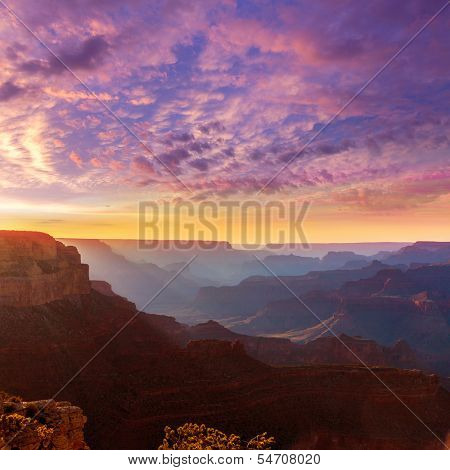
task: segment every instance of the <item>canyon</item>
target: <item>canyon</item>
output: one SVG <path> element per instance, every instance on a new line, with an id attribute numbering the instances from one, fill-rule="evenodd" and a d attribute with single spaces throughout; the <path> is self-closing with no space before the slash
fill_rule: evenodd
<path id="1" fill-rule="evenodd" d="M 27 402 L 45 399 L 61 390 L 55 400 L 80 408 L 87 418 L 84 441 L 92 449 L 146 449 L 159 447 L 165 425 L 176 426 L 192 420 L 249 438 L 263 431 L 276 437 L 276 448 L 291 449 L 343 448 L 434 449 L 443 447 L 450 424 L 450 395 L 441 385 L 438 376 L 416 370 L 406 370 L 379 365 L 371 369 L 355 364 L 319 364 L 323 356 L 332 355 L 333 343 L 323 347 L 318 343 L 307 353 L 286 340 L 245 337 L 222 331 L 223 338 L 207 338 L 222 327 L 216 324 L 190 327 L 164 316 L 141 313 L 126 299 L 117 295 L 104 282 L 81 283 L 65 270 L 66 264 L 73 263 L 70 269 L 86 272 L 72 248 L 64 248 L 54 240 L 40 234 L 2 232 L 0 237 L 9 248 L 0 252 L 0 262 L 15 264 L 14 276 L 5 268 L 0 274 L 0 286 L 8 286 L 11 278 L 28 286 L 33 277 L 47 274 L 27 267 L 48 260 L 59 276 L 46 277 L 45 295 L 23 297 L 4 294 L 0 308 L 0 389 L 19 395 Z M 385 355 L 403 356 L 405 363 L 412 358 L 403 344 L 397 350 L 381 351 Z M 289 348 L 312 363 L 297 365 L 295 357 L 281 358 Z M 377 350 L 377 346 L 364 344 L 359 349 Z M 432 433 L 412 414 L 410 409 L 426 423 Z M 67 283 L 73 286 L 65 291 L 58 288 Z M 126 324 L 121 334 L 109 341 Z M 278 358 L 271 365 L 270 356 Z M 395 397 L 383 384 L 396 393 Z"/>

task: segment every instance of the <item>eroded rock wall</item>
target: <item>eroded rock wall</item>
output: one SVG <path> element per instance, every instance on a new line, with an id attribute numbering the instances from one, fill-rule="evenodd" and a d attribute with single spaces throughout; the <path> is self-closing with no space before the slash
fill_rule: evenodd
<path id="1" fill-rule="evenodd" d="M 0 231 L 0 305 L 22 307 L 41 305 L 72 295 L 88 294 L 90 292 L 89 271 L 88 265 L 82 264 L 78 251 L 73 247 L 67 247 L 46 234 L 38 233 L 6 231 Z"/>

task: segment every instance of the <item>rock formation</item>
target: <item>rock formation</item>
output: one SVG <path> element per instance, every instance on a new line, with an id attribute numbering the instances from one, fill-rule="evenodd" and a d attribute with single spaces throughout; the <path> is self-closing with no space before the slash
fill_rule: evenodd
<path id="1" fill-rule="evenodd" d="M 0 231 L 0 305 L 22 307 L 41 305 L 72 295 L 88 294 L 90 292 L 89 267 L 81 263 L 79 254 L 74 247 L 67 247 L 47 235 L 39 233 Z"/>

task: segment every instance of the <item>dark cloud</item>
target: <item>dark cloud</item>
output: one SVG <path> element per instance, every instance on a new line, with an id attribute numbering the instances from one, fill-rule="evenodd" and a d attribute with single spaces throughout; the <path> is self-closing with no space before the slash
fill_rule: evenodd
<path id="1" fill-rule="evenodd" d="M 188 159 L 191 155 L 186 149 L 182 148 L 176 148 L 176 149 L 163 153 L 159 156 L 160 160 L 170 167 L 173 168 L 177 167 L 182 161 Z"/>
<path id="2" fill-rule="evenodd" d="M 11 81 L 7 81 L 0 85 L 0 101 L 7 101 L 20 95 L 24 92 L 24 89 L 19 87 L 12 82 Z"/>
<path id="3" fill-rule="evenodd" d="M 30 60 L 20 64 L 18 68 L 22 71 L 31 74 L 39 73 L 46 74 L 50 74 L 52 73 L 50 69 L 49 62 L 45 60 Z"/>
<path id="4" fill-rule="evenodd" d="M 367 147 L 371 156 L 373 157 L 377 157 L 381 155 L 382 151 L 379 145 L 376 140 L 370 137 L 367 140 Z"/>
<path id="5" fill-rule="evenodd" d="M 313 148 L 312 151 L 315 155 L 322 156 L 333 155 L 341 153 L 347 151 L 356 146 L 355 142 L 345 139 L 340 142 L 334 143 L 328 143 L 320 144 Z"/>
<path id="6" fill-rule="evenodd" d="M 320 54 L 323 58 L 337 60 L 345 60 L 354 58 L 364 54 L 364 48 L 363 43 L 359 40 L 352 38 L 347 38 L 349 39 L 340 40 L 333 44 L 325 45 L 325 47 L 320 50 Z"/>
<path id="7" fill-rule="evenodd" d="M 83 42 L 79 50 L 75 52 L 64 52 L 59 55 L 62 61 L 71 68 L 78 69 L 92 69 L 98 66 L 103 60 L 105 54 L 110 46 L 102 36 L 93 36 Z M 56 59 L 54 59 L 55 63 Z"/>
<path id="8" fill-rule="evenodd" d="M 204 152 L 205 150 L 209 150 L 213 147 L 212 146 L 209 142 L 208 142 L 197 141 L 193 142 L 188 146 L 189 150 L 200 154 Z"/>
<path id="9" fill-rule="evenodd" d="M 324 180 L 327 182 L 333 182 L 333 178 L 332 174 L 331 174 L 325 169 L 324 169 L 319 172 L 321 173 L 319 173 L 323 180 Z"/>
<path id="10" fill-rule="evenodd" d="M 221 132 L 225 130 L 225 127 L 218 121 L 211 121 L 213 122 L 208 122 L 203 124 L 199 126 L 199 130 L 204 134 L 208 134 L 208 135 L 213 132 Z"/>
<path id="11" fill-rule="evenodd" d="M 290 161 L 296 154 L 296 152 L 294 151 L 285 151 L 287 152 L 283 152 L 278 158 L 280 162 L 286 163 Z"/>
<path id="12" fill-rule="evenodd" d="M 170 147 L 173 147 L 181 143 L 187 144 L 194 141 L 195 137 L 189 132 L 185 132 L 181 133 L 177 132 L 170 132 L 163 138 L 162 142 L 166 145 Z"/>
<path id="13" fill-rule="evenodd" d="M 192 134 L 187 132 L 180 134 L 175 134 L 172 136 L 172 140 L 178 142 L 188 142 L 194 140 L 194 138 Z"/>
<path id="14" fill-rule="evenodd" d="M 282 150 L 278 157 L 278 161 L 285 163 L 290 162 L 295 156 L 295 159 L 300 159 L 305 156 L 319 157 L 336 155 L 349 150 L 357 146 L 356 141 L 346 139 L 335 142 L 326 142 L 313 146 L 314 144 L 307 147 L 299 154 L 302 148 L 300 144 L 298 149 Z M 253 160 L 257 160 L 261 158 L 261 151 L 257 151 L 249 157 Z M 270 149 L 276 153 L 281 150 L 274 147 Z"/>
<path id="15" fill-rule="evenodd" d="M 74 51 L 61 51 L 58 55 L 62 62 L 71 69 L 78 70 L 91 70 L 101 65 L 108 50 L 109 46 L 105 39 L 101 36 L 94 36 L 82 42 L 81 46 Z M 45 75 L 60 74 L 66 69 L 56 57 L 52 56 L 46 60 L 32 60 L 22 63 L 19 67 L 20 70 L 30 73 L 41 73 Z"/>
<path id="16" fill-rule="evenodd" d="M 253 161 L 258 161 L 263 159 L 264 158 L 264 154 L 261 150 L 257 149 L 253 151 L 252 151 L 250 155 L 250 159 Z"/>
<path id="17" fill-rule="evenodd" d="M 223 150 L 222 151 L 223 154 L 229 157 L 234 157 L 235 155 L 235 151 L 233 147 L 229 147 Z"/>
<path id="18" fill-rule="evenodd" d="M 207 171 L 209 167 L 209 163 L 207 159 L 203 158 L 197 158 L 189 162 L 190 165 L 200 171 Z"/>

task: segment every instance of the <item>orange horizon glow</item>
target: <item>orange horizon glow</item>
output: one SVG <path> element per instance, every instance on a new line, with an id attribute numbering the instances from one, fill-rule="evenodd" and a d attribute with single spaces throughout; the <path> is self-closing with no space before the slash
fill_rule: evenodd
<path id="1" fill-rule="evenodd" d="M 309 243 L 352 243 L 389 242 L 444 241 L 450 241 L 450 224 L 443 224 L 440 213 L 420 211 L 386 214 L 359 214 L 343 211 L 320 211 L 316 213 L 312 210 L 303 223 L 303 231 Z M 34 231 L 47 233 L 56 238 L 115 239 L 139 240 L 138 217 L 136 213 L 113 214 L 53 214 L 36 214 L 8 215 L 0 214 L 0 228 L 6 230 Z M 204 227 L 200 222 L 188 220 L 193 223 L 194 236 L 181 227 L 174 237 L 174 231 L 157 236 L 146 235 L 146 239 L 199 239 L 230 242 L 231 244 L 254 243 L 260 244 L 281 242 L 276 236 L 266 240 L 262 235 L 255 241 L 256 226 L 250 221 L 247 226 L 247 239 L 243 241 L 240 221 L 234 221 L 232 235 L 227 237 L 226 224 L 223 219 L 216 222 L 217 236 L 213 237 L 206 231 L 203 236 L 197 236 Z M 287 230 L 286 224 L 273 222 L 274 230 Z M 285 243 L 293 242 L 300 243 L 301 239 L 297 236 L 294 240 L 285 238 Z M 168 218 L 169 227 L 172 221 Z M 182 220 L 181 225 L 186 222 Z"/>

